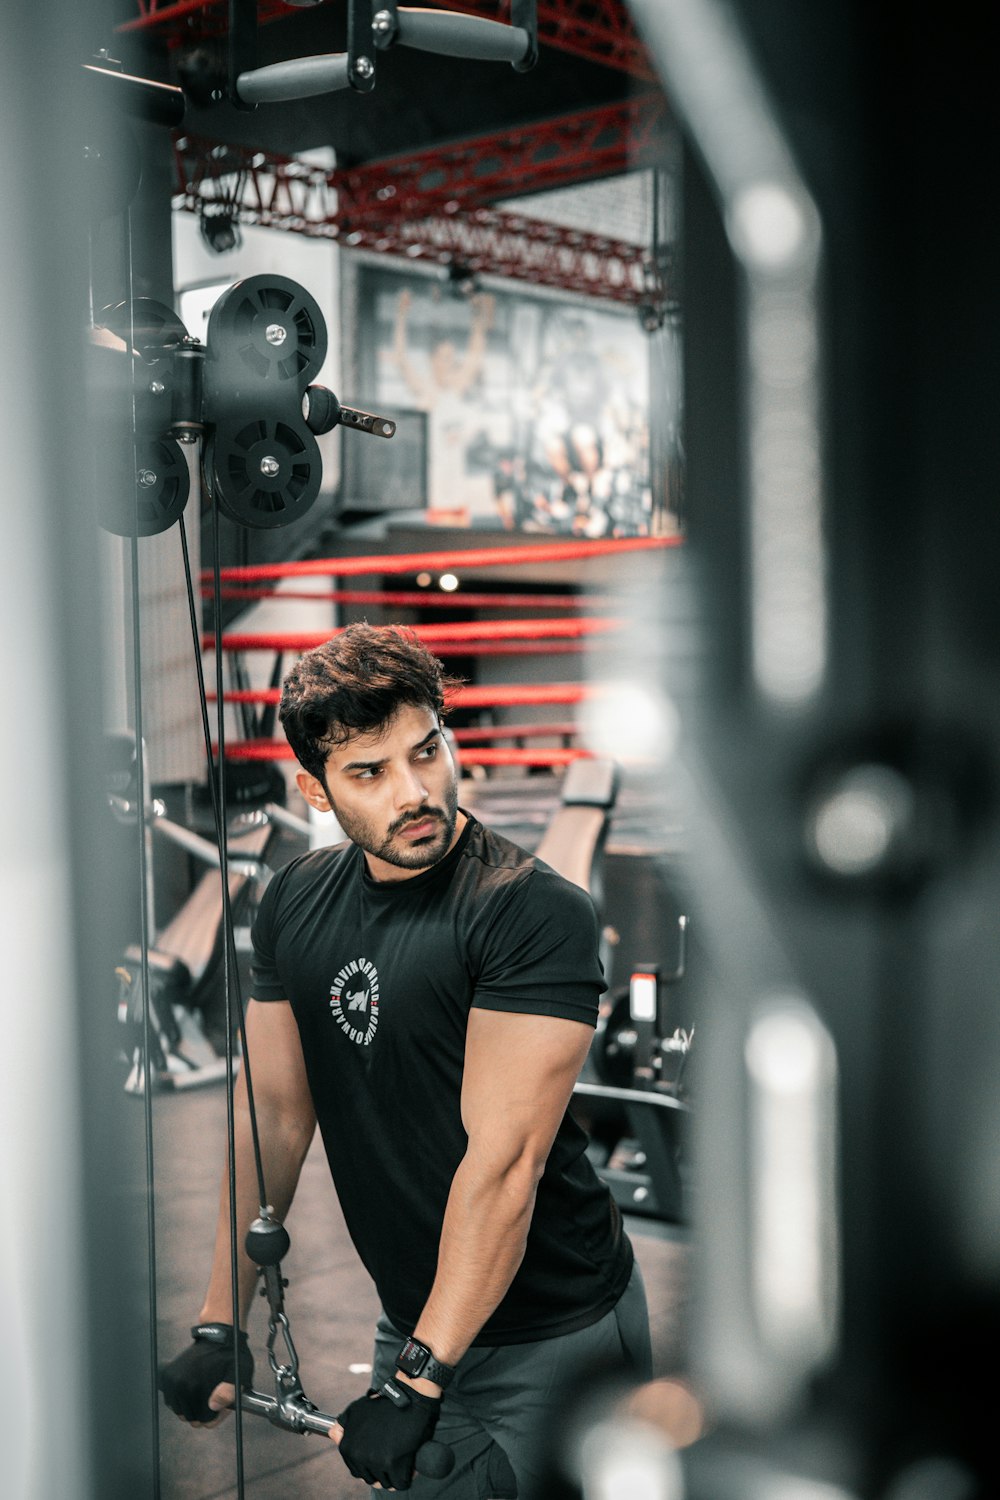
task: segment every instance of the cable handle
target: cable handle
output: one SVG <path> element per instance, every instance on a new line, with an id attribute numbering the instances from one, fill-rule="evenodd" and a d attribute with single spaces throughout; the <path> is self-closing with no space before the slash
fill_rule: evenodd
<path id="1" fill-rule="evenodd" d="M 264 66 L 241 73 L 236 80 L 236 90 L 241 101 L 253 105 L 292 101 L 342 90 L 350 85 L 348 53 L 336 54 L 324 54 L 287 60 Z"/>
<path id="2" fill-rule="evenodd" d="M 372 19 L 373 38 L 377 48 L 384 49 L 396 44 L 441 55 L 483 61 L 506 61 L 520 71 L 530 67 L 538 55 L 530 29 L 457 12 L 414 7 L 399 7 L 391 3 L 379 7 Z"/>

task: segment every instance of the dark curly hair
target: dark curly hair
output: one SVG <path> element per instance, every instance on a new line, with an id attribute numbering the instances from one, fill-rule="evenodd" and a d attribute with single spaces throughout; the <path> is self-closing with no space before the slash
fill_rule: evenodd
<path id="1" fill-rule="evenodd" d="M 427 706 L 441 723 L 444 715 L 446 694 L 460 683 L 445 674 L 441 662 L 426 649 L 412 631 L 396 626 L 376 627 L 361 623 L 351 625 L 322 645 L 304 654 L 284 679 L 279 714 L 287 739 L 302 767 L 325 785 L 325 764 L 330 753 L 354 735 L 368 733 L 390 724 L 403 705 Z"/>

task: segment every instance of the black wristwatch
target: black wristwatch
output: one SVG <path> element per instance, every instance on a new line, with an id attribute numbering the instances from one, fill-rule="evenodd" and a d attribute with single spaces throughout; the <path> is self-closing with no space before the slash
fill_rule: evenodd
<path id="1" fill-rule="evenodd" d="M 396 1369 L 411 1379 L 422 1378 L 429 1380 L 446 1389 L 452 1380 L 455 1372 L 453 1367 L 448 1366 L 436 1360 L 429 1348 L 413 1338 L 408 1338 L 396 1360 Z"/>

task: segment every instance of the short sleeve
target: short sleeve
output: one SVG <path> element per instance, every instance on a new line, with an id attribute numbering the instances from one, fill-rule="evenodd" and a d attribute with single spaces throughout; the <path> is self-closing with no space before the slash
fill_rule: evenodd
<path id="1" fill-rule="evenodd" d="M 285 874 L 284 870 L 274 875 L 265 888 L 251 929 L 252 955 L 250 967 L 250 996 L 257 1001 L 278 1001 L 287 999 L 286 989 L 278 973 L 275 958 L 277 911 Z"/>
<path id="2" fill-rule="evenodd" d="M 594 906 L 588 894 L 547 868 L 536 866 L 524 880 L 518 882 L 488 927 L 472 1002 L 474 1008 L 557 1016 L 596 1026 L 599 998 L 606 986 L 598 954 L 598 926 Z"/>

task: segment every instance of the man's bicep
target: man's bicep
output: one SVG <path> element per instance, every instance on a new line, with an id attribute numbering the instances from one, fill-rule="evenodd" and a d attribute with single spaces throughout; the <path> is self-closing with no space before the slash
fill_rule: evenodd
<path id="1" fill-rule="evenodd" d="M 473 1007 L 469 1015 L 462 1096 L 462 1121 L 471 1140 L 514 1157 L 528 1151 L 544 1162 L 566 1109 L 593 1036 L 593 1028 L 581 1021 L 531 1013 L 498 1011 Z"/>
<path id="2" fill-rule="evenodd" d="M 290 1004 L 286 1001 L 258 1001 L 251 999 L 246 1011 L 246 1051 L 255 1102 L 301 1119 L 304 1124 L 315 1123 L 315 1119 L 298 1028 Z"/>

